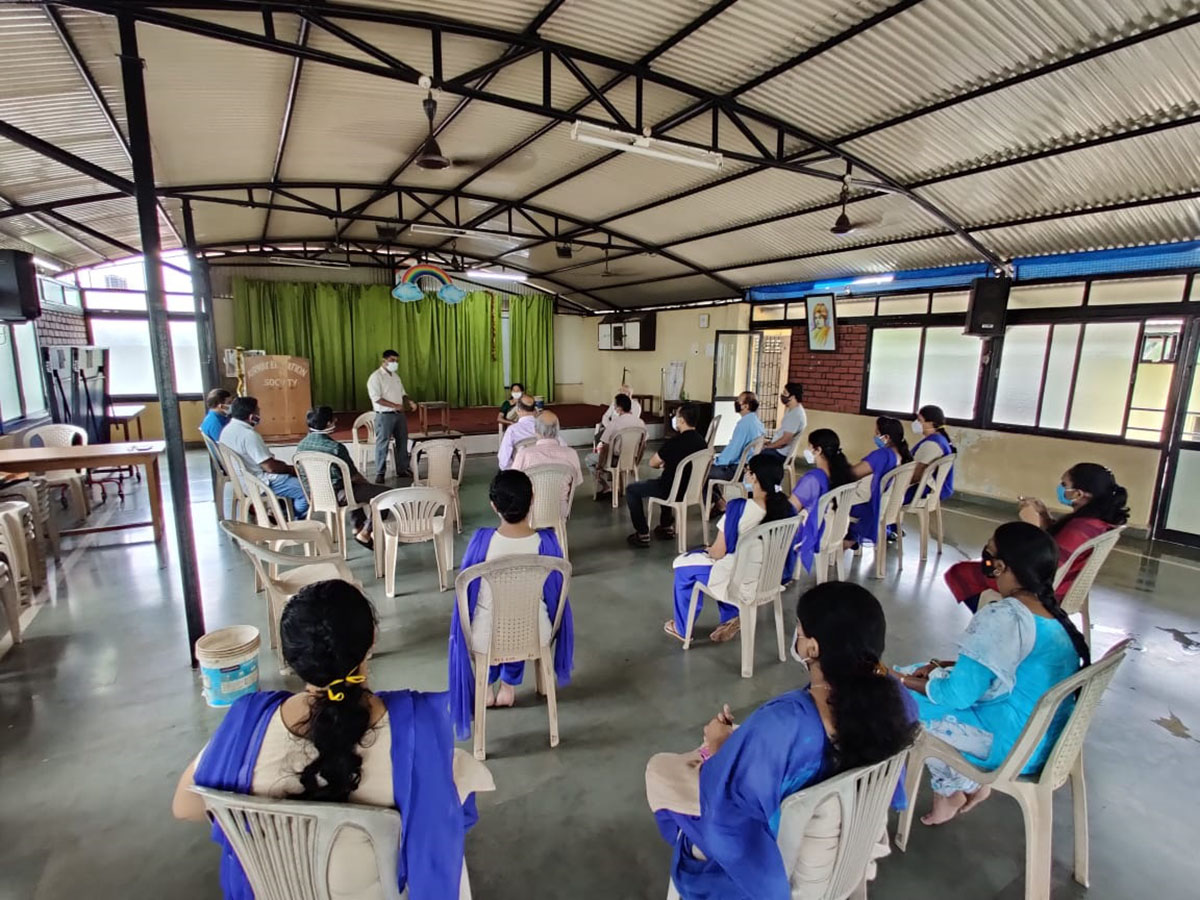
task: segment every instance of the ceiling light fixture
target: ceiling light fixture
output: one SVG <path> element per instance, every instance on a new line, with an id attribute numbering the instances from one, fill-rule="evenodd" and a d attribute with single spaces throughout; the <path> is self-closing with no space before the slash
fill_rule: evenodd
<path id="1" fill-rule="evenodd" d="M 526 273 L 516 272 L 495 271 L 480 269 L 470 269 L 464 274 L 468 278 L 487 280 L 521 282 L 525 282 L 528 277 Z"/>
<path id="2" fill-rule="evenodd" d="M 43 258 L 34 256 L 33 261 L 35 267 L 48 271 L 56 273 L 64 270 L 66 267 L 57 263 L 49 261 Z"/>
<path id="3" fill-rule="evenodd" d="M 581 121 L 572 123 L 570 135 L 574 141 L 629 152 L 715 171 L 720 170 L 723 164 L 723 155 L 716 151 L 614 129 Z"/>
<path id="4" fill-rule="evenodd" d="M 451 226 L 431 225 L 419 223 L 415 223 L 408 226 L 410 233 L 437 236 L 459 238 L 477 238 L 502 242 L 514 242 L 529 239 L 535 239 L 537 235 L 523 235 L 507 234 L 479 229 L 461 228 Z"/>
<path id="5" fill-rule="evenodd" d="M 333 268 L 342 269 L 351 267 L 348 262 L 331 260 L 312 259 L 308 260 L 288 257 L 272 256 L 268 258 L 268 262 L 275 265 L 316 268 Z"/>
<path id="6" fill-rule="evenodd" d="M 559 259 L 570 260 L 573 256 L 573 250 L 570 243 L 561 243 L 556 246 L 556 254 Z"/>

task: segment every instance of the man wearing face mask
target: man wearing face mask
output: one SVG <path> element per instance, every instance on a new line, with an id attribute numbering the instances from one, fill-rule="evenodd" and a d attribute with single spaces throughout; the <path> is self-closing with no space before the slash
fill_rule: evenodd
<path id="1" fill-rule="evenodd" d="M 254 429 L 260 419 L 258 400 L 252 396 L 235 398 L 231 407 L 231 419 L 221 433 L 219 443 L 237 453 L 251 474 L 263 480 L 279 498 L 291 500 L 297 517 L 304 518 L 308 509 L 308 503 L 294 467 L 273 457 L 262 438 Z"/>
<path id="2" fill-rule="evenodd" d="M 381 365 L 368 377 L 367 388 L 375 415 L 375 450 L 376 484 L 382 484 L 385 477 L 389 440 L 394 438 L 397 478 L 411 478 L 409 467 L 408 431 L 405 412 L 414 405 L 407 397 L 401 380 L 397 373 L 398 367 L 398 353 L 393 349 L 383 351 Z"/>
<path id="3" fill-rule="evenodd" d="M 205 401 L 207 412 L 199 428 L 202 433 L 215 443 L 219 441 L 221 432 L 229 420 L 229 406 L 232 396 L 229 391 L 221 388 L 215 388 L 207 394 Z"/>
<path id="4" fill-rule="evenodd" d="M 728 481 L 733 478 L 742 455 L 753 442 L 765 434 L 765 429 L 757 413 L 759 403 L 754 393 L 747 391 L 739 395 L 735 401 L 735 408 L 740 416 L 728 443 L 715 459 L 708 480 Z M 723 498 L 713 504 L 711 517 L 715 522 L 724 512 L 725 504 Z"/>
<path id="5" fill-rule="evenodd" d="M 355 503 L 369 503 L 371 499 L 388 490 L 383 486 L 373 485 L 358 471 L 346 446 L 331 436 L 336 427 L 332 407 L 322 406 L 310 410 L 307 415 L 308 434 L 298 443 L 297 452 L 311 452 L 327 454 L 340 460 L 347 465 L 350 474 L 352 498 Z M 361 507 L 350 510 L 351 523 L 355 532 L 355 541 L 372 550 L 372 524 L 369 516 Z M 346 487 L 342 482 L 342 474 L 339 468 L 331 467 L 331 480 L 341 503 L 347 499 Z M 298 475 L 303 482 L 303 472 Z"/>
<path id="6" fill-rule="evenodd" d="M 646 511 L 646 500 L 650 497 L 666 498 L 670 492 L 678 466 L 687 456 L 707 448 L 705 437 L 694 429 L 698 420 L 698 411 L 694 405 L 686 403 L 677 410 L 672 426 L 677 434 L 664 443 L 650 461 L 650 467 L 663 470 L 660 478 L 632 483 L 626 488 L 626 501 L 635 532 L 626 539 L 635 548 L 649 547 L 650 534 Z M 670 508 L 662 507 L 660 525 L 654 529 L 655 536 L 662 540 L 675 539 L 674 514 Z"/>
<path id="7" fill-rule="evenodd" d="M 786 456 L 791 445 L 796 438 L 803 434 L 806 426 L 806 413 L 801 403 L 802 385 L 796 382 L 788 382 L 780 396 L 780 402 L 784 404 L 785 411 L 779 426 L 764 447 L 764 452 L 774 452 L 782 457 Z"/>

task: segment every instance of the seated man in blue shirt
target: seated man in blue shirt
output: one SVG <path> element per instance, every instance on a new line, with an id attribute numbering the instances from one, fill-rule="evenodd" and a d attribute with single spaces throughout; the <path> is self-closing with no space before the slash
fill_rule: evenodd
<path id="1" fill-rule="evenodd" d="M 708 480 L 716 480 L 727 481 L 734 476 L 741 456 L 752 442 L 765 435 L 765 428 L 757 414 L 759 403 L 755 394 L 748 391 L 739 395 L 735 401 L 735 409 L 740 416 L 728 443 L 716 457 L 710 471 Z M 710 514 L 715 520 L 724 512 L 724 500 L 720 499 Z"/>
<path id="2" fill-rule="evenodd" d="M 229 420 L 229 407 L 233 396 L 230 391 L 220 388 L 215 388 L 207 394 L 205 401 L 207 412 L 198 429 L 215 444 L 219 441 L 221 432 Z"/>

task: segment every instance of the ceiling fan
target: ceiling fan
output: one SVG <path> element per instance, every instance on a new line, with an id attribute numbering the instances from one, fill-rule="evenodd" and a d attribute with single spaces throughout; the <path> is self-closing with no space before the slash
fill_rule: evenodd
<path id="1" fill-rule="evenodd" d="M 604 278 L 617 277 L 626 277 L 635 273 L 623 271 L 614 271 L 610 269 L 610 257 L 609 259 L 610 248 L 605 247 L 604 252 L 604 265 L 600 277 Z"/>
<path id="2" fill-rule="evenodd" d="M 881 220 L 877 218 L 868 220 L 852 221 L 847 213 L 847 207 L 852 179 L 851 167 L 848 165 L 842 180 L 842 185 L 839 196 L 840 212 L 830 230 L 833 235 L 843 237 L 861 229 L 881 224 Z"/>
<path id="3" fill-rule="evenodd" d="M 427 121 L 428 133 L 426 138 L 418 149 L 414 159 L 415 164 L 422 169 L 434 171 L 450 168 L 468 168 L 479 167 L 491 161 L 487 156 L 451 158 L 444 154 L 434 134 L 434 127 L 438 106 L 437 100 L 432 96 L 431 81 L 427 78 L 422 78 L 418 84 L 427 89 L 427 96 L 422 101 L 423 110 Z M 498 166 L 515 173 L 533 168 L 537 161 L 532 152 L 522 152 L 514 155 Z"/>

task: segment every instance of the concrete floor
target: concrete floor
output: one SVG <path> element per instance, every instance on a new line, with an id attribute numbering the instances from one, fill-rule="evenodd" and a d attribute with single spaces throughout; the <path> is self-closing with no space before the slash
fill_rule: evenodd
<path id="1" fill-rule="evenodd" d="M 27 641 L 0 659 L 0 898 L 218 898 L 217 854 L 203 827 L 171 820 L 169 802 L 176 778 L 222 717 L 204 704 L 188 655 L 173 549 L 160 556 L 140 531 L 70 539 L 48 603 L 28 629 Z M 585 490 L 571 524 L 577 645 L 575 682 L 559 692 L 562 743 L 550 751 L 545 710 L 527 683 L 516 708 L 489 715 L 489 761 L 499 790 L 480 798 L 480 821 L 467 840 L 474 895 L 485 900 L 525 900 L 530 897 L 660 898 L 665 893 L 670 849 L 658 836 L 644 798 L 642 769 L 652 752 L 694 748 L 704 722 L 726 701 L 743 718 L 762 701 L 804 683 L 800 666 L 773 658 L 773 635 L 764 614 L 753 680 L 740 679 L 737 646 L 701 644 L 686 654 L 660 630 L 670 606 L 672 544 L 659 543 L 646 553 L 626 548 L 627 515 L 593 503 Z M 1055 811 L 1054 896 L 1103 900 L 1196 896 L 1200 770 L 1200 694 L 1194 687 L 1200 661 L 1200 611 L 1195 602 L 1200 565 L 1180 556 L 1153 558 L 1123 549 L 1111 556 L 1092 596 L 1097 652 L 1129 633 L 1138 640 L 1098 712 L 1086 746 L 1092 842 L 1092 888 L 1086 892 L 1071 880 L 1070 796 L 1060 790 Z M 1022 898 L 1023 832 L 1016 803 L 998 796 L 962 820 L 935 830 L 916 825 L 909 852 L 883 861 L 872 898 Z M 355 546 L 351 565 L 380 609 L 381 633 L 371 677 L 375 688 L 445 689 L 446 639 L 453 595 L 438 593 L 430 547 L 403 549 L 398 598 L 386 600 L 366 552 Z M 942 557 L 921 566 L 911 545 L 905 570 L 870 582 L 870 552 L 854 564 L 853 574 L 880 596 L 889 615 L 889 662 L 948 656 L 968 614 L 954 605 L 940 578 L 947 564 L 977 555 L 995 521 L 992 511 L 960 505 L 946 517 L 950 540 Z M 263 598 L 252 594 L 250 566 L 217 531 L 203 454 L 191 453 L 192 510 L 209 628 L 250 622 L 266 633 Z M 466 532 L 455 548 L 460 557 L 472 528 L 492 521 L 485 501 L 493 460 L 472 458 L 464 491 Z M 144 491 L 119 511 L 111 500 L 94 515 L 114 521 L 139 513 Z M 280 679 L 264 650 L 264 688 L 297 687 Z M 919 812 L 930 802 L 927 786 L 917 801 Z"/>

